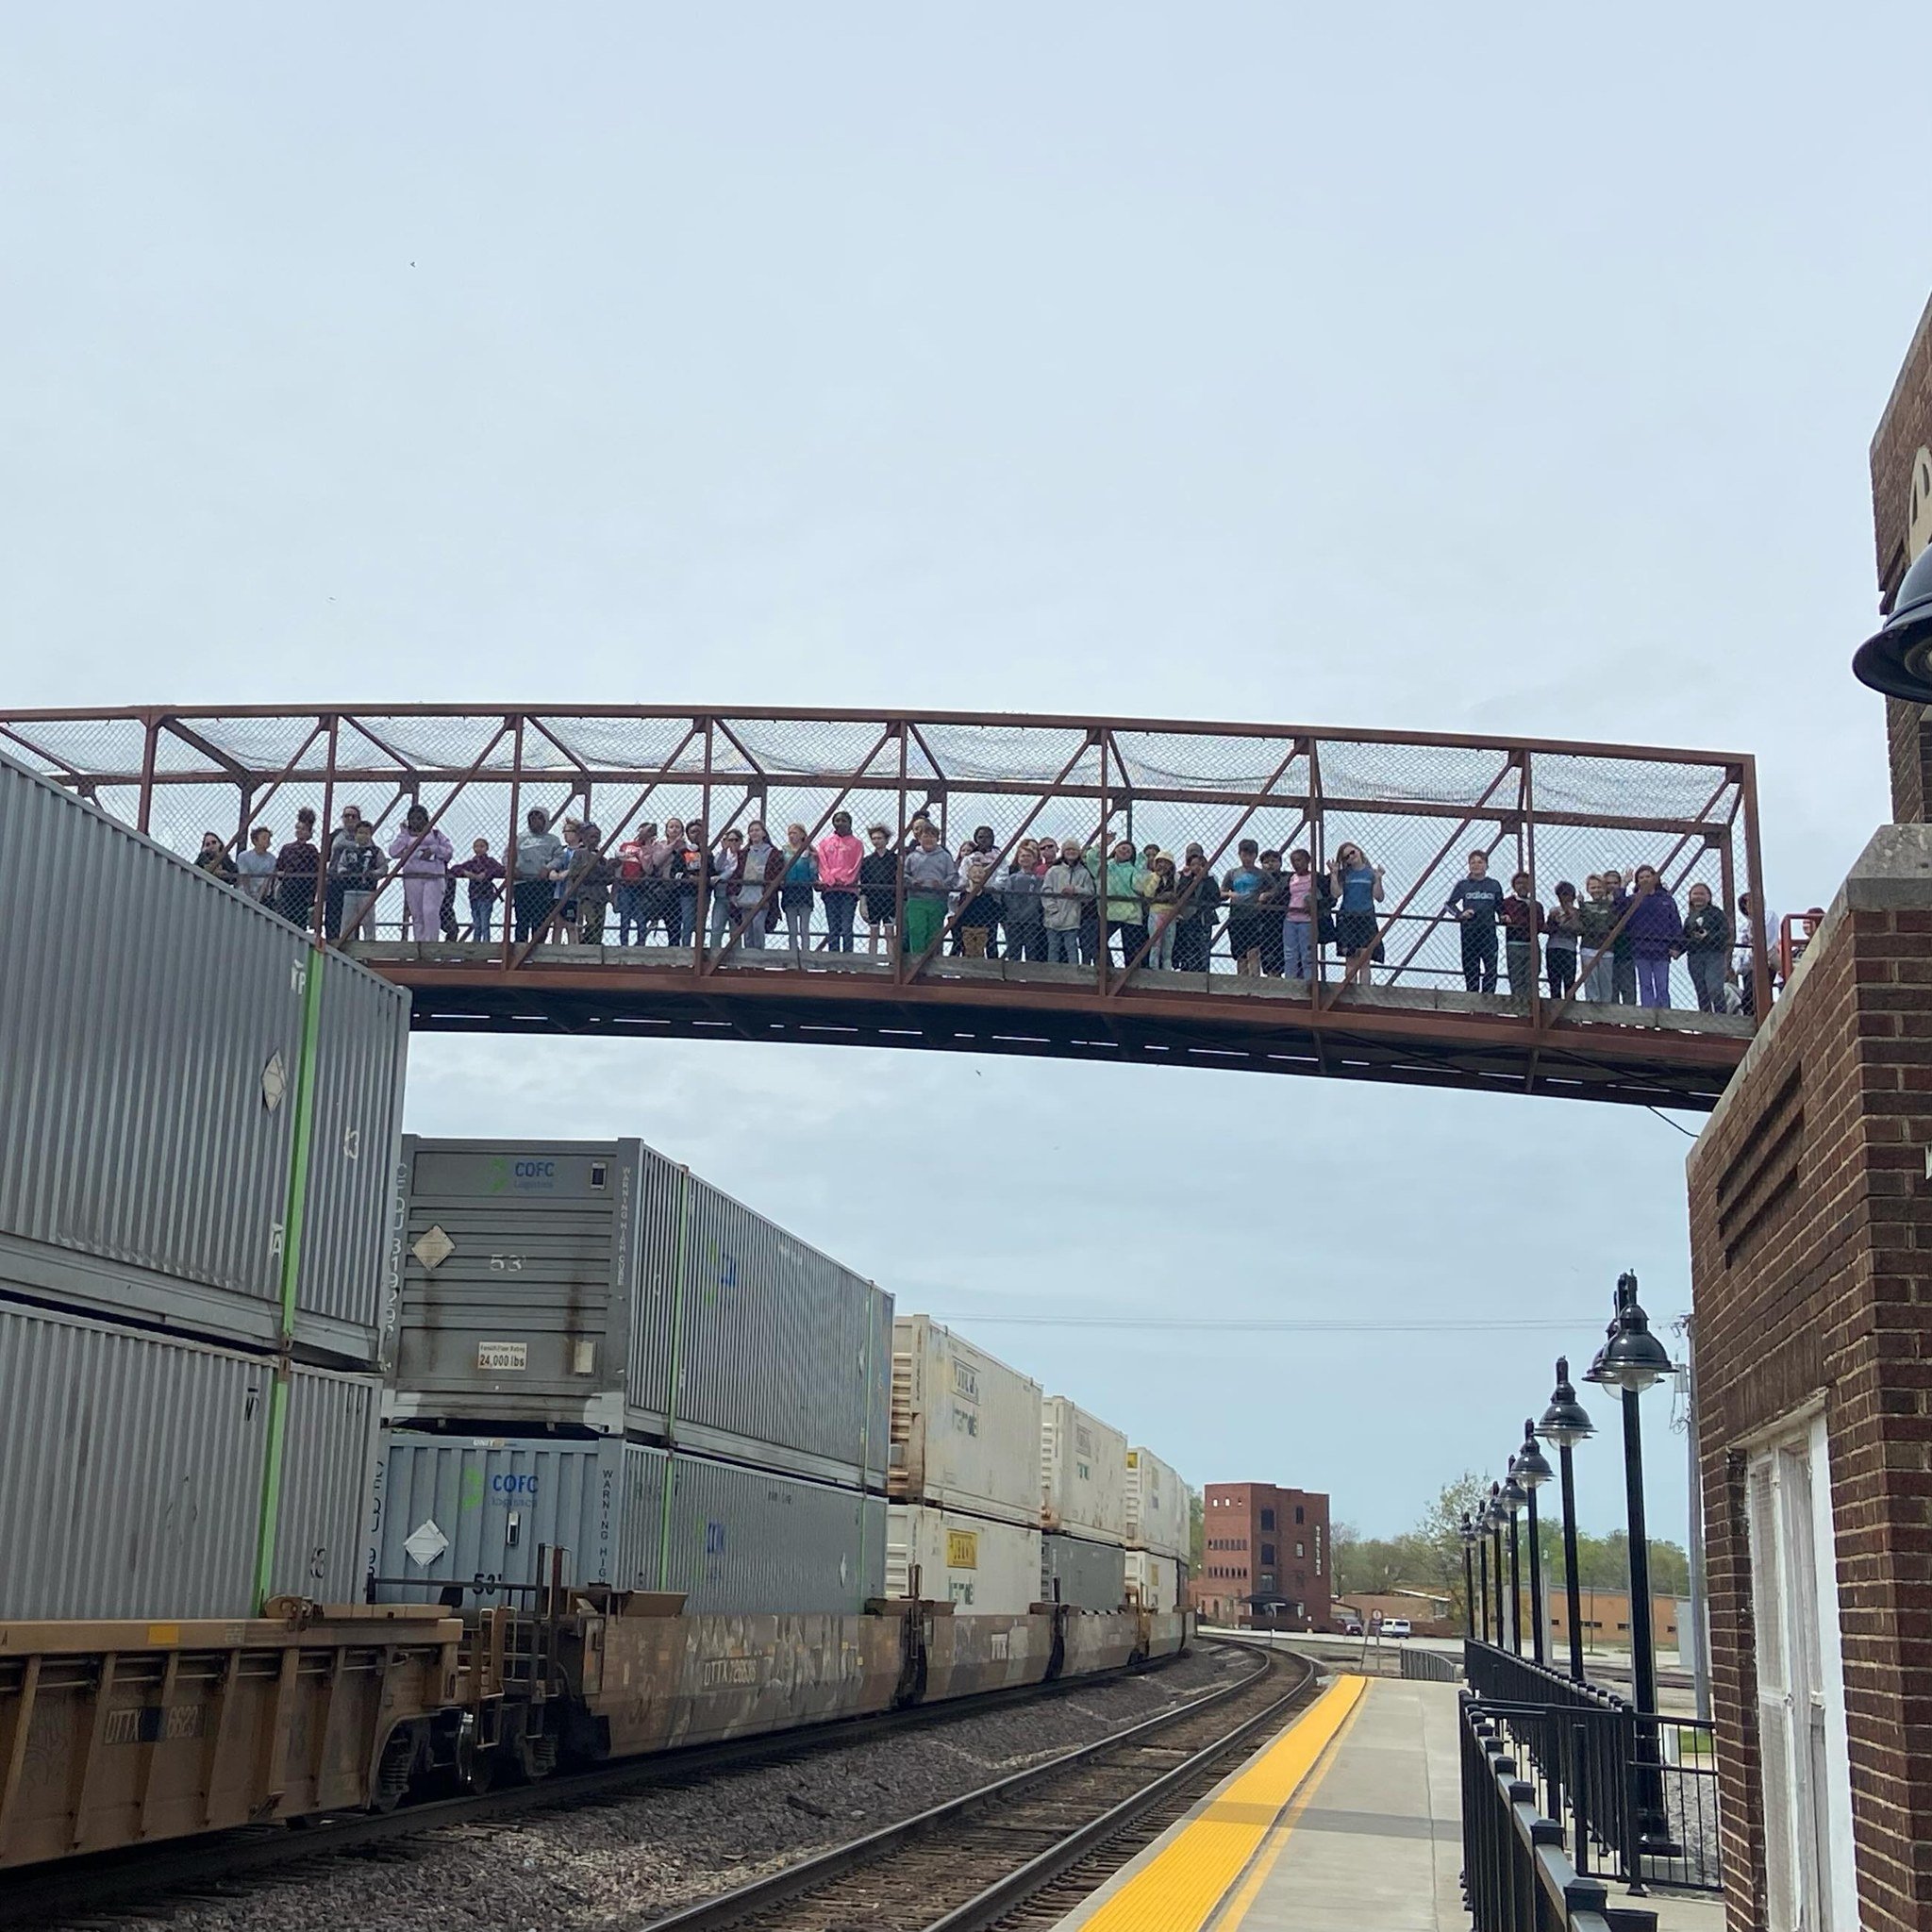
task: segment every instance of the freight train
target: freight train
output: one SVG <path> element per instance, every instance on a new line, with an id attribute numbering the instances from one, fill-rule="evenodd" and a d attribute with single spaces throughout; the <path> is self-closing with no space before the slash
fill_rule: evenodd
<path id="1" fill-rule="evenodd" d="M 557 1585 L 533 1592 L 527 1604 L 458 1613 L 435 1605 L 330 1607 L 277 1599 L 265 1618 L 231 1622 L 0 1624 L 0 1870 L 239 1826 L 365 1808 L 391 1809 L 414 1795 L 545 1777 L 554 1772 L 1142 1666 L 1177 1656 L 1190 1642 L 1190 1618 L 1138 1608 L 1100 1614 L 1045 1603 L 1020 1616 L 955 1616 L 951 1605 L 892 1601 L 863 1614 L 683 1615 L 681 1597 Z"/>
<path id="2" fill-rule="evenodd" d="M 43 921 L 0 921 L 0 985 L 36 1023 L 0 1049 L 0 1868 L 411 1797 L 1141 1666 L 1185 1648 L 1186 1491 L 1158 1457 L 925 1317 L 896 1317 L 891 1294 L 639 1142 L 434 1141 L 401 1137 L 408 995 L 55 785 L 0 757 L 0 847 L 37 853 L 36 891 L 75 910 L 54 947 Z"/>

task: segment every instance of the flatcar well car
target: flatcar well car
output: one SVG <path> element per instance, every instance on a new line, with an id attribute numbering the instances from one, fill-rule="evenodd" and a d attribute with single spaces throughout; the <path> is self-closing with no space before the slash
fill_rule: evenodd
<path id="1" fill-rule="evenodd" d="M 388 1808 L 427 1785 L 541 1777 L 559 1764 L 610 1761 L 1158 1662 L 1186 1648 L 1188 1620 L 1136 1610 L 1096 1614 L 1043 1604 L 1023 1617 L 955 1617 L 951 1604 L 892 1603 L 865 1615 L 682 1615 L 680 1596 L 558 1591 L 540 1593 L 532 1609 L 493 1608 L 459 1616 L 432 1606 L 275 1606 L 281 1615 L 235 1623 L 0 1624 L 0 1869 L 242 1825 L 355 1808 Z"/>

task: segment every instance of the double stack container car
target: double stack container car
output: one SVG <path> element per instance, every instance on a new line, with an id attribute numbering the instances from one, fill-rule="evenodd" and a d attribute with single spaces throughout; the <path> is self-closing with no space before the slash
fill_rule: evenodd
<path id="1" fill-rule="evenodd" d="M 1052 1396 L 1043 1403 L 1040 1448 L 1041 1520 L 1043 1527 L 1041 1597 L 1093 1610 L 1114 1610 L 1125 1598 L 1126 1491 L 1126 1438 L 1064 1396 Z"/>
<path id="2" fill-rule="evenodd" d="M 1040 1438 L 1041 1387 L 926 1315 L 899 1316 L 894 1324 L 891 1385 L 888 1595 L 948 1603 L 976 1614 L 1021 1614 L 1041 1599 Z"/>
<path id="3" fill-rule="evenodd" d="M 567 1550 L 572 1582 L 689 1591 L 691 1610 L 856 1609 L 884 1590 L 891 1303 L 877 1288 L 634 1139 L 597 1143 L 442 1141 L 406 1137 L 403 1280 L 376 1564 L 380 1591 L 457 1578 L 529 1586 L 538 1546 Z M 522 1488 L 497 1511 L 503 1458 L 543 1456 L 555 1498 Z M 598 1495 L 589 1519 L 573 1499 L 593 1482 Z M 440 1498 L 435 1511 L 417 1513 L 425 1483 Z"/>
<path id="4" fill-rule="evenodd" d="M 1189 1493 L 1177 1472 L 1142 1445 L 1128 1448 L 1126 1472 L 1127 1583 L 1130 1598 L 1145 1608 L 1165 1611 L 1184 1609 L 1191 1529 Z"/>
<path id="5" fill-rule="evenodd" d="M 408 1014 L 408 995 L 337 956 L 325 955 L 291 924 L 32 772 L 0 762 L 0 1398 L 11 1459 L 0 1508 L 0 1619 L 107 1616 L 247 1618 L 273 1593 L 346 1600 L 358 1593 L 380 1404 L 381 1335 L 393 1286 L 390 1240 Z"/>

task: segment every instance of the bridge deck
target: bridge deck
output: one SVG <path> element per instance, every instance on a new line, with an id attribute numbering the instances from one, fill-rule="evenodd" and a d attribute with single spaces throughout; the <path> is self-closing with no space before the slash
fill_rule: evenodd
<path id="1" fill-rule="evenodd" d="M 1699 1109 L 1712 1106 L 1750 1043 L 1751 1023 L 1741 1017 L 1618 1006 L 1573 1005 L 1559 1021 L 1507 998 L 1420 986 L 1311 987 L 1307 981 L 1169 971 L 1111 974 L 1103 991 L 1092 968 L 941 956 L 915 980 L 897 980 L 885 956 L 808 954 L 801 966 L 783 951 L 735 955 L 697 970 L 687 948 L 543 945 L 511 970 L 498 945 L 384 941 L 354 944 L 357 958 L 413 991 L 419 1029 L 745 1038 L 1205 1066 L 1578 1097 Z"/>

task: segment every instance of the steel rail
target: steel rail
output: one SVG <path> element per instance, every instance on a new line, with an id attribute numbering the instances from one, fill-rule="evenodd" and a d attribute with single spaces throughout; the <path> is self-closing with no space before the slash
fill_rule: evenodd
<path id="1" fill-rule="evenodd" d="M 548 1777 L 406 1804 L 391 1811 L 336 1812 L 79 1855 L 47 1864 L 11 1868 L 0 1888 L 0 1927 L 44 1928 L 85 1913 L 124 1912 L 180 1890 L 195 1890 L 242 1876 L 289 1874 L 289 1869 L 451 1825 L 610 1802 L 659 1786 L 689 1783 L 1035 1704 L 1165 1669 L 1174 1658 L 1161 1659 L 967 1697 L 655 1753 Z M 1258 1678 L 1257 1674 L 1161 1715 L 1175 1721 Z M 1141 1727 L 1111 1732 L 1101 1743 L 1120 1740 Z"/>
<path id="2" fill-rule="evenodd" d="M 1137 1748 L 1147 1740 L 1242 1694 L 1291 1665 L 1300 1666 L 1298 1681 L 1124 1799 L 1062 1834 L 1058 1841 L 1008 1870 L 965 1903 L 926 1923 L 923 1932 L 978 1932 L 1111 1840 L 1241 1745 L 1307 1693 L 1317 1677 L 1312 1660 L 1261 1652 L 1259 1666 L 1238 1680 L 1165 1713 L 983 1786 L 721 1895 L 642 1923 L 652 1932 L 724 1932 L 809 1895 L 953 1826 L 968 1825 L 989 1808 L 1078 1774 L 1109 1752 Z M 969 1857 L 978 1847 L 975 1840 L 958 1855 Z"/>

